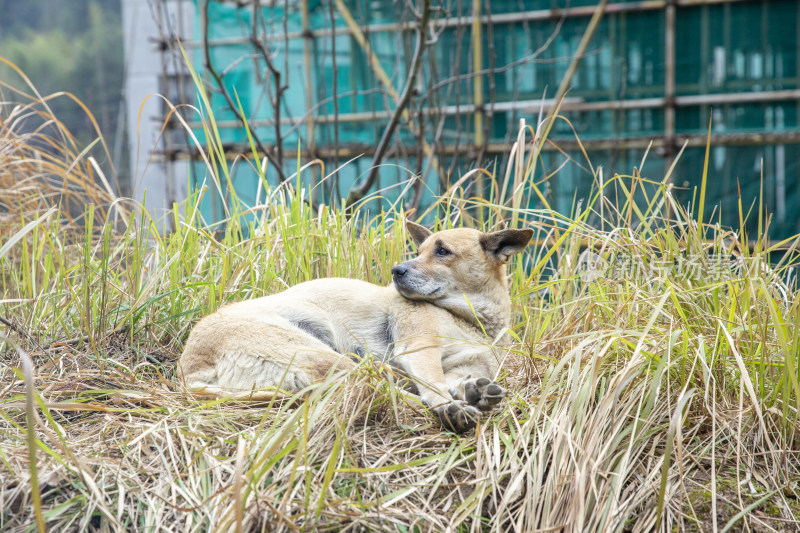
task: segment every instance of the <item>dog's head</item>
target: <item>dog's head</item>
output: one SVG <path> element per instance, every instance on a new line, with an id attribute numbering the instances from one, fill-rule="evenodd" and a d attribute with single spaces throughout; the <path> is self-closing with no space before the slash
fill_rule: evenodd
<path id="1" fill-rule="evenodd" d="M 507 294 L 507 286 L 505 276 L 505 266 L 511 256 L 522 251 L 528 244 L 533 234 L 531 229 L 510 229 L 489 233 L 464 228 L 447 230 L 434 233 L 422 226 L 408 221 L 406 226 L 418 249 L 418 256 L 414 259 L 395 266 L 392 271 L 394 285 L 400 294 L 409 299 L 429 301 L 446 308 L 463 305 L 465 296 L 471 302 L 477 302 L 500 292 Z"/>

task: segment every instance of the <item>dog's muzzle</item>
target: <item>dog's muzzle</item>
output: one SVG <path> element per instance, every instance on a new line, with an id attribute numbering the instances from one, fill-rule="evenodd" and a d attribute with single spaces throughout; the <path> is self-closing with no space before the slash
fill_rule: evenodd
<path id="1" fill-rule="evenodd" d="M 413 299 L 419 298 L 423 298 L 427 299 L 440 292 L 442 287 L 437 283 L 414 268 L 414 261 L 409 261 L 391 268 L 394 285 L 403 296 Z"/>

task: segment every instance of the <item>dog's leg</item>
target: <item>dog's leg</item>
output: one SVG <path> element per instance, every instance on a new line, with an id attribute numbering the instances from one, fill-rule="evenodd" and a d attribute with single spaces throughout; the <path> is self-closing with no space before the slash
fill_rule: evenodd
<path id="1" fill-rule="evenodd" d="M 295 352 L 295 358 L 287 363 L 277 359 L 267 359 L 262 352 L 223 353 L 217 360 L 217 364 L 202 375 L 198 373 L 184 373 L 185 386 L 194 395 L 216 397 L 230 396 L 233 400 L 264 401 L 274 398 L 288 397 L 316 383 L 320 383 L 331 377 L 338 380 L 348 374 L 356 365 L 353 361 L 337 353 L 304 350 Z"/>
<path id="2" fill-rule="evenodd" d="M 455 432 L 462 433 L 475 427 L 480 417 L 480 411 L 461 399 L 453 399 L 441 365 L 441 350 L 439 341 L 433 337 L 425 336 L 416 338 L 404 346 L 396 355 L 396 363 L 406 372 L 417 387 L 422 400 L 438 417 L 445 428 Z"/>
<path id="3" fill-rule="evenodd" d="M 331 376 L 343 375 L 354 368 L 356 364 L 345 356 L 337 353 L 311 335 L 293 327 L 275 323 L 251 322 L 239 322 L 223 328 L 197 327 L 188 341 L 179 366 L 185 385 L 191 392 L 216 396 L 232 395 L 236 399 L 264 398 L 274 393 L 296 393 Z"/>

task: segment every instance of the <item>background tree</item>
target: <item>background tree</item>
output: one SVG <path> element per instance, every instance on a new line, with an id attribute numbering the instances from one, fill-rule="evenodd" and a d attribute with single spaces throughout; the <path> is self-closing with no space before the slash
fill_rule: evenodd
<path id="1" fill-rule="evenodd" d="M 69 2 L 56 2 L 45 0 L 0 0 L 0 55 L 14 63 L 28 76 L 42 95 L 63 92 L 71 93 L 85 104 L 94 115 L 102 133 L 112 152 L 114 168 L 123 174 L 127 174 L 127 155 L 120 121 L 124 119 L 124 114 L 120 112 L 123 99 L 124 65 L 120 5 L 119 0 L 73 0 Z M 81 108 L 68 97 L 52 99 L 49 103 L 55 114 L 81 143 L 92 142 L 96 136 L 91 120 Z M 23 81 L 8 68 L 0 67 L 0 81 L 24 90 Z M 14 100 L 7 93 L 2 100 Z"/>

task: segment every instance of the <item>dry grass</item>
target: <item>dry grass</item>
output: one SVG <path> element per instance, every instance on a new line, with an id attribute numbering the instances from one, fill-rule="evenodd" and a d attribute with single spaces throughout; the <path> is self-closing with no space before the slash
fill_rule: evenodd
<path id="1" fill-rule="evenodd" d="M 0 57 L 0 65 L 15 70 L 28 90 L 24 90 L 0 80 L 0 177 L 0 231 L 7 235 L 24 220 L 29 221 L 45 213 L 54 205 L 59 205 L 63 222 L 76 223 L 75 218 L 84 215 L 84 207 L 88 201 L 104 212 L 116 197 L 113 191 L 119 189 L 115 172 L 108 178 L 93 154 L 100 154 L 110 160 L 109 152 L 99 132 L 97 123 L 89 110 L 70 93 L 61 93 L 42 97 L 28 79 L 15 65 Z M 48 103 L 55 99 L 72 99 L 79 110 L 83 111 L 94 126 L 99 140 L 88 146 L 81 146 L 60 120 L 54 116 Z M 118 206 L 119 213 L 124 215 L 122 208 Z"/>
<path id="2" fill-rule="evenodd" d="M 271 293 L 307 279 L 336 275 L 386 283 L 391 266 L 409 254 L 398 211 L 370 216 L 363 205 L 351 218 L 336 210 L 314 211 L 286 189 L 267 193 L 256 219 L 239 214 L 248 207 L 234 203 L 224 236 L 209 234 L 197 211 L 197 197 L 176 210 L 177 230 L 162 237 L 146 216 L 127 220 L 93 216 L 104 204 L 86 164 L 58 166 L 71 147 L 59 155 L 35 156 L 33 139 L 6 126 L 16 110 L 2 106 L 0 183 L 15 183 L 21 172 L 48 161 L 42 180 L 66 172 L 96 205 L 76 225 L 63 208 L 39 220 L 56 196 L 23 193 L 4 202 L 21 223 L 2 232 L 0 317 L 7 323 L 0 367 L 0 528 L 4 531 L 54 530 L 149 531 L 273 531 L 277 530 L 506 531 L 797 530 L 800 461 L 798 365 L 800 302 L 790 272 L 794 251 L 778 262 L 760 234 L 752 250 L 738 233 L 699 223 L 673 200 L 669 184 L 616 175 L 571 217 L 525 208 L 537 194 L 538 143 L 520 143 L 524 153 L 486 199 L 465 198 L 456 187 L 433 208 L 440 226 L 455 222 L 495 227 L 507 221 L 535 228 L 542 246 L 532 247 L 510 270 L 517 319 L 516 340 L 500 377 L 512 392 L 506 405 L 466 437 L 443 433 L 429 413 L 398 392 L 392 370 L 366 360 L 345 385 L 325 383 L 292 400 L 256 405 L 191 399 L 180 390 L 173 368 L 192 323 L 225 302 Z M 599 277 L 586 267 L 589 260 L 605 265 Z M 26 388 L 25 353 L 33 360 Z"/>

